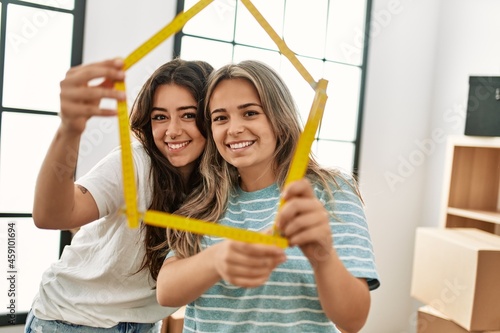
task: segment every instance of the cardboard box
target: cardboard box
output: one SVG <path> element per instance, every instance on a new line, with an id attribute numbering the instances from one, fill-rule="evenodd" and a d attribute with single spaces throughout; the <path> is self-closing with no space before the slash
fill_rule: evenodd
<path id="1" fill-rule="evenodd" d="M 419 308 L 417 318 L 417 333 L 471 333 L 471 331 L 466 330 L 435 309 L 428 305 L 426 305 Z M 500 331 L 487 331 L 481 333 L 500 333 Z"/>
<path id="2" fill-rule="evenodd" d="M 431 306 L 467 330 L 474 331 L 500 330 L 500 236 L 476 229 L 470 228 L 417 228 L 411 290 L 411 296 L 424 303 Z"/>
<path id="3" fill-rule="evenodd" d="M 417 333 L 466 333 L 470 332 L 460 326 L 452 321 L 446 316 L 430 306 L 428 305 L 419 308 L 417 316 Z"/>

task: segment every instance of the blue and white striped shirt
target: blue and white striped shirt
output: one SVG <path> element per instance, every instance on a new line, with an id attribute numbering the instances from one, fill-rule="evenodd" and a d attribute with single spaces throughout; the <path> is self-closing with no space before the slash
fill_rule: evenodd
<path id="1" fill-rule="evenodd" d="M 240 288 L 221 280 L 193 302 L 187 305 L 184 321 L 184 332 L 268 332 L 272 333 L 289 332 L 339 332 L 323 311 L 319 301 L 313 271 L 310 263 L 298 247 L 291 247 L 286 250 L 287 260 L 275 269 L 266 283 L 258 288 Z M 372 289 L 378 287 L 378 276 L 375 265 L 371 241 L 362 203 L 345 180 L 337 178 L 340 189 L 333 185 L 333 213 L 330 223 L 334 241 L 333 242 L 338 255 L 348 270 L 356 277 L 366 278 Z M 229 200 L 227 209 L 219 224 L 256 231 L 265 231 L 273 225 L 279 203 L 280 191 L 277 185 L 273 185 L 255 192 L 245 192 L 240 189 Z M 332 207 L 332 203 L 327 193 L 319 186 L 314 186 L 316 196 L 328 207 Z M 223 239 L 206 236 L 203 239 L 203 248 L 209 247 Z"/>

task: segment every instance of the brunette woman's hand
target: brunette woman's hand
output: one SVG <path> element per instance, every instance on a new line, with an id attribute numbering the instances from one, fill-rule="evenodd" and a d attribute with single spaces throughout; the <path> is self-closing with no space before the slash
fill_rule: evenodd
<path id="1" fill-rule="evenodd" d="M 265 283 L 274 269 L 286 260 L 284 250 L 276 246 L 260 244 L 253 244 L 229 240 L 225 240 L 216 245 L 219 249 L 216 251 L 215 268 L 222 279 L 234 285 L 241 287 L 257 287 Z"/>
<path id="2" fill-rule="evenodd" d="M 298 246 L 313 265 L 319 263 L 327 258 L 334 253 L 330 224 L 329 213 L 315 195 L 311 184 L 306 178 L 287 185 L 282 194 L 285 203 L 280 210 L 276 219 L 276 225 L 282 235 L 288 239 L 290 246 Z"/>
<path id="3" fill-rule="evenodd" d="M 111 116 L 116 115 L 116 110 L 100 108 L 100 103 L 102 98 L 109 98 L 119 100 L 125 100 L 126 96 L 124 92 L 115 90 L 113 87 L 115 82 L 124 80 L 125 74 L 122 69 L 124 64 L 122 59 L 112 59 L 99 62 L 72 67 L 66 74 L 66 77 L 61 81 L 60 86 L 61 90 L 60 94 L 61 118 L 61 130 L 76 134 L 81 134 L 85 128 L 86 123 L 89 118 L 93 116 Z M 100 83 L 94 84 L 92 83 L 100 80 Z"/>

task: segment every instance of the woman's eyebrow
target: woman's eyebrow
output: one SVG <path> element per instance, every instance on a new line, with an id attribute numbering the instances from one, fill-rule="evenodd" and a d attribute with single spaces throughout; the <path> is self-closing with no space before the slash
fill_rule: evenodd
<path id="1" fill-rule="evenodd" d="M 251 102 L 250 103 L 246 103 L 238 106 L 236 107 L 240 110 L 253 106 L 256 106 L 262 108 L 262 107 L 260 104 Z M 219 108 L 212 111 L 211 110 L 211 114 L 213 114 L 219 112 L 226 112 L 228 111 L 224 108 Z"/>
<path id="2" fill-rule="evenodd" d="M 228 111 L 224 108 L 219 108 L 217 109 L 216 109 L 212 111 L 211 110 L 211 114 L 225 112 L 226 112 Z"/>
<path id="3" fill-rule="evenodd" d="M 177 108 L 175 111 L 183 111 L 192 109 L 197 110 L 197 106 L 193 105 L 188 105 L 186 106 L 182 106 Z M 153 107 L 151 111 L 157 111 L 168 112 L 168 110 L 164 108 L 160 107 Z"/>
<path id="4" fill-rule="evenodd" d="M 260 104 L 256 103 L 249 102 L 251 103 L 246 103 L 238 106 L 237 108 L 241 110 L 242 109 L 243 109 L 253 106 L 257 106 L 261 108 L 263 107 Z"/>

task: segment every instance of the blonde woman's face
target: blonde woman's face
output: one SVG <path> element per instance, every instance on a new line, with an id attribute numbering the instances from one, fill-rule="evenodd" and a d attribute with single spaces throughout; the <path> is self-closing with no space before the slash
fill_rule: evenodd
<path id="1" fill-rule="evenodd" d="M 267 177 L 274 182 L 272 171 L 273 162 L 277 141 L 270 122 L 262 107 L 259 96 L 255 88 L 249 81 L 242 79 L 222 80 L 214 90 L 209 101 L 211 118 L 213 138 L 219 152 L 226 161 L 237 168 L 241 176 L 245 174 L 263 177 Z"/>

